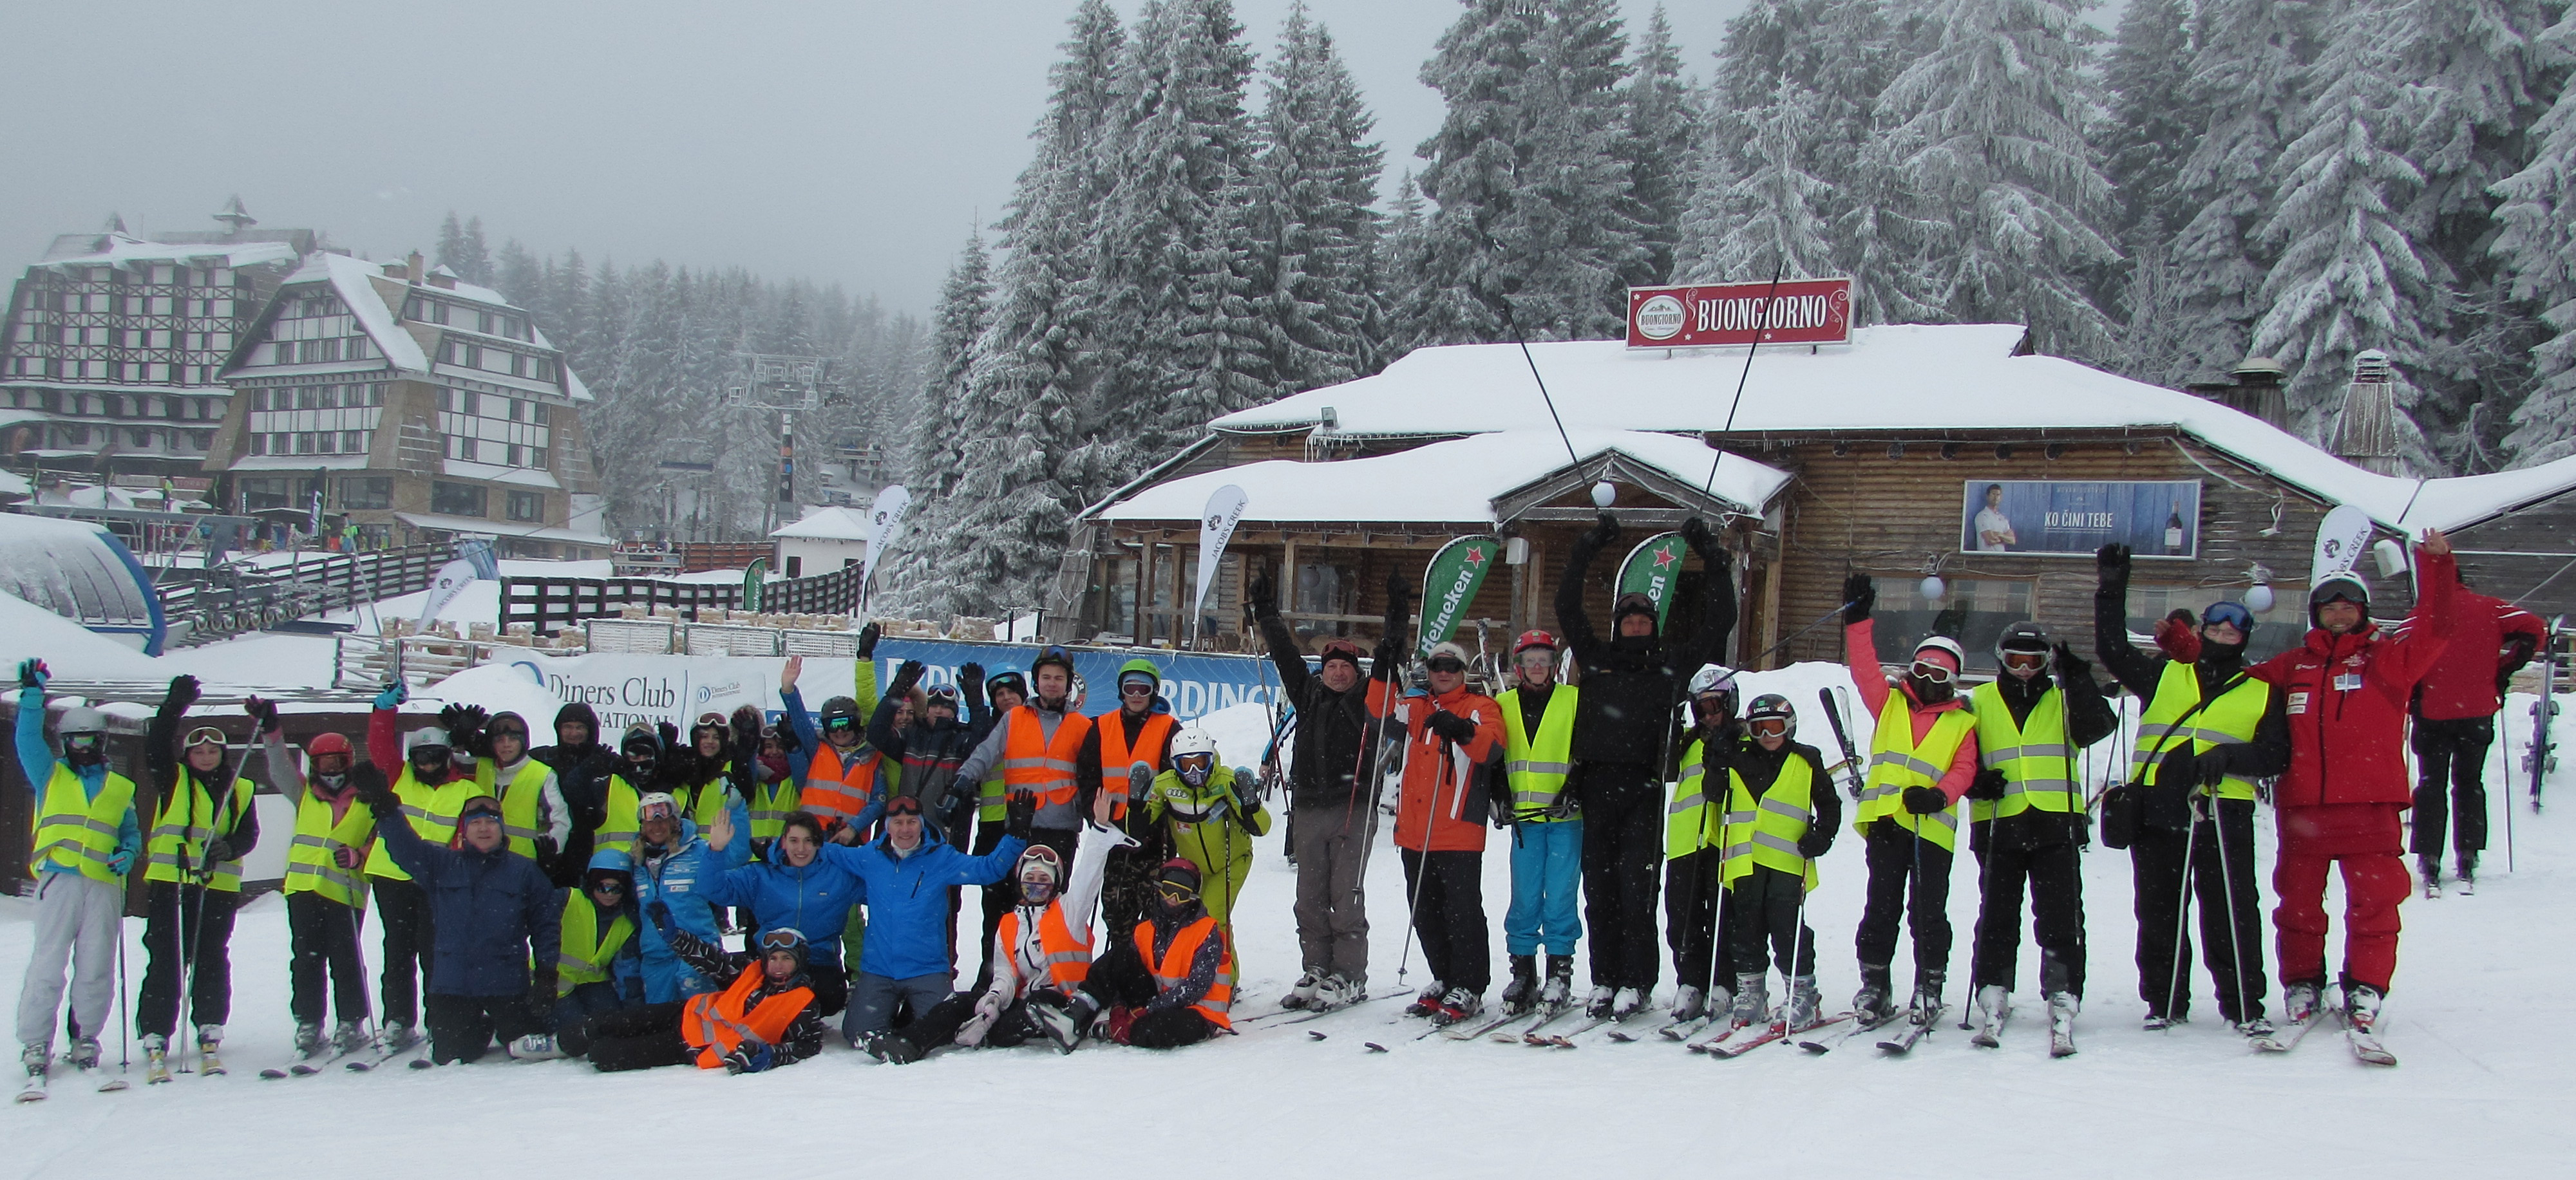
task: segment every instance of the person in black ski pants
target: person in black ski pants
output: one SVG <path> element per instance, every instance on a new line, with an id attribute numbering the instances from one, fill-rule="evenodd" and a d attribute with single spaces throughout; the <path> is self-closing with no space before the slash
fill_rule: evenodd
<path id="1" fill-rule="evenodd" d="M 1724 651 L 1737 616 L 1729 555 L 1695 516 L 1680 531 L 1703 564 L 1702 621 L 1694 641 L 1683 648 L 1661 637 L 1655 603 L 1644 594 L 1621 594 L 1614 600 L 1611 640 L 1600 639 L 1583 608 L 1588 569 L 1595 556 L 1620 538 L 1616 517 L 1606 513 L 1573 545 L 1555 602 L 1561 629 L 1577 661 L 1582 689 L 1573 736 L 1571 789 L 1585 815 L 1582 863 L 1594 990 L 1586 1007 L 1594 1017 L 1631 1015 L 1649 1002 L 1659 969 L 1656 927 L 1657 873 L 1663 836 L 1666 775 L 1677 721 L 1674 713 L 1692 673 Z"/>
<path id="2" fill-rule="evenodd" d="M 562 706 L 553 721 L 557 744 L 530 750 L 528 756 L 554 770 L 559 792 L 572 816 L 571 831 L 551 862 L 540 865 L 558 888 L 569 889 L 580 885 L 592 854 L 596 829 L 605 821 L 608 779 L 621 765 L 617 752 L 599 742 L 599 719 L 590 705 L 576 701 Z"/>

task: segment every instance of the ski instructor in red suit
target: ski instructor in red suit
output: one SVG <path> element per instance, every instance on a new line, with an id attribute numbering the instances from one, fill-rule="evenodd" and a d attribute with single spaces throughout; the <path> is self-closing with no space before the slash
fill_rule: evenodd
<path id="1" fill-rule="evenodd" d="M 2337 573 L 2318 579 L 2310 592 L 2311 623 L 2303 644 L 2253 668 L 2253 676 L 2278 686 L 2285 698 L 2292 748 L 2290 765 L 2274 789 L 2280 851 L 2274 875 L 2279 964 L 2288 1016 L 2295 1022 L 2315 1012 L 2326 981 L 2325 951 L 2329 922 L 2322 902 L 2329 868 L 2340 862 L 2344 883 L 2346 948 L 2342 982 L 2348 1023 L 2360 1032 L 2372 1032 L 2395 965 L 2400 922 L 2397 908 L 2413 889 L 2405 864 L 2401 813 L 2413 803 L 2405 750 L 2408 705 L 2416 685 L 2436 663 L 2449 639 L 2459 575 L 2446 537 L 2429 529 L 2417 547 L 2417 602 L 2402 635 L 2383 635 L 2369 617 L 2368 585 L 2353 573 Z"/>

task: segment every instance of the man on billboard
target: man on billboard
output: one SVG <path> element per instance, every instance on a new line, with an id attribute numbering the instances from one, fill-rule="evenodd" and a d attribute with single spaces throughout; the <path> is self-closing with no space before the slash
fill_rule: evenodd
<path id="1" fill-rule="evenodd" d="M 2007 552 L 2019 539 L 2008 516 L 2002 510 L 2004 491 L 2001 484 L 1989 484 L 1984 491 L 1983 507 L 1975 514 L 1973 524 L 1973 550 L 1980 552 Z"/>

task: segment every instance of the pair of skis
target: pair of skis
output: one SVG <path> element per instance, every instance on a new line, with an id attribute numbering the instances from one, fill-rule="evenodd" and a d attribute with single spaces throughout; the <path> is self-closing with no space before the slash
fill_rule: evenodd
<path id="1" fill-rule="evenodd" d="M 2249 1039 L 2250 1046 L 2258 1052 L 2285 1053 L 2293 1050 L 2326 1015 L 2325 1009 L 2321 1006 L 2305 1019 L 2293 1022 L 2269 1036 Z M 2373 1032 L 2352 1027 L 2347 1023 L 2345 1033 L 2348 1046 L 2357 1061 L 2365 1065 L 2392 1067 L 2399 1062 Z"/>
<path id="2" fill-rule="evenodd" d="M 1996 1049 L 2001 1047 L 2001 1036 L 2011 1017 L 2013 1008 L 2008 1004 L 1991 1019 L 1978 1022 L 1970 1038 L 1971 1045 L 1979 1048 Z M 2060 1021 L 2052 1007 L 2050 1034 L 2050 1057 L 2061 1058 L 2075 1055 L 2078 1051 L 2073 1036 L 2072 1015 Z"/>
<path id="3" fill-rule="evenodd" d="M 50 1094 L 50 1077 L 47 1071 L 30 1071 L 24 1086 L 15 1097 L 15 1103 L 26 1104 L 45 1100 Z M 75 1067 L 76 1071 L 85 1079 L 104 1076 L 105 1080 L 97 1083 L 94 1088 L 98 1093 L 114 1093 L 130 1089 L 130 1082 L 122 1076 L 106 1075 L 100 1066 Z"/>
<path id="4" fill-rule="evenodd" d="M 1793 1029 L 1785 1019 L 1733 1028 L 1722 1034 L 1689 1043 L 1690 1052 L 1706 1054 L 1714 1059 L 1729 1059 L 1741 1056 L 1761 1047 L 1795 1037 L 1803 1038 L 1854 1020 L 1854 1014 L 1847 1012 L 1821 1018 Z"/>

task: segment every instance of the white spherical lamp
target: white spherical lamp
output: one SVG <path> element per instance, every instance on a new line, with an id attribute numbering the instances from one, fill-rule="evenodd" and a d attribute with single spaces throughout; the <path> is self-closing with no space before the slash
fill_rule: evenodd
<path id="1" fill-rule="evenodd" d="M 2258 583 L 2251 586 L 2244 595 L 2243 601 L 2248 610 L 2257 615 L 2261 615 L 2271 610 L 2275 603 L 2275 596 L 2272 588 L 2265 584 Z"/>
<path id="2" fill-rule="evenodd" d="M 1614 502 L 1617 490 L 1614 484 L 1604 479 L 1592 485 L 1590 492 L 1593 503 L 1598 507 L 1604 509 L 1610 508 Z"/>
<path id="3" fill-rule="evenodd" d="M 1946 588 L 1944 580 L 1936 574 L 1925 577 L 1919 584 L 1918 592 L 1925 601 L 1937 601 L 1944 595 Z"/>

